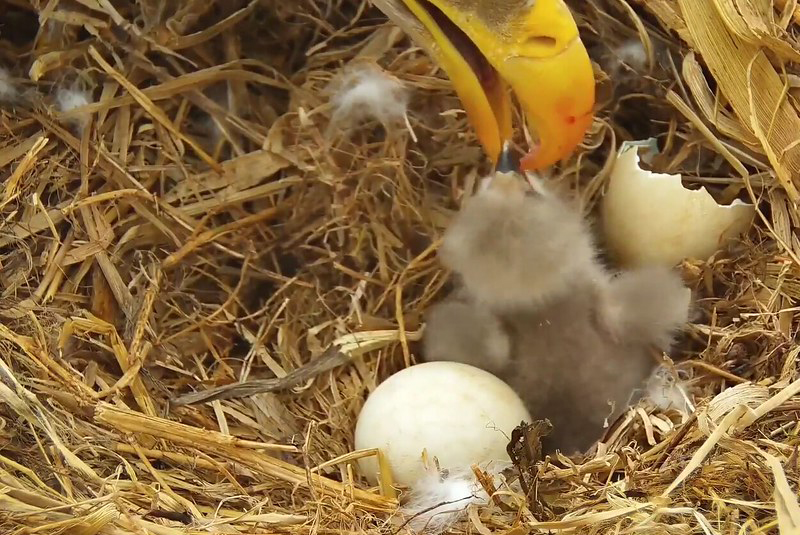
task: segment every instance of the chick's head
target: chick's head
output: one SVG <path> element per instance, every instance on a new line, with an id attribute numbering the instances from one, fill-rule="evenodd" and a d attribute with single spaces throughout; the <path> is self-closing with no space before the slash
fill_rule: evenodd
<path id="1" fill-rule="evenodd" d="M 537 305 L 570 290 L 572 284 L 587 277 L 596 277 L 599 270 L 592 238 L 580 211 L 539 184 L 530 185 L 521 175 L 514 173 L 496 173 L 488 179 L 480 191 L 466 202 L 445 233 L 440 255 L 443 264 L 459 275 L 467 291 L 479 302 L 495 310 L 522 309 Z"/>

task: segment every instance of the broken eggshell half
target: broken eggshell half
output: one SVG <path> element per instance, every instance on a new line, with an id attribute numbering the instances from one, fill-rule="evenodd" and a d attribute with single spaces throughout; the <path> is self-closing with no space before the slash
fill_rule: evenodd
<path id="1" fill-rule="evenodd" d="M 640 151 L 657 150 L 654 139 L 641 142 L 625 142 L 620 148 L 602 204 L 602 222 L 607 248 L 614 258 L 622 267 L 633 267 L 659 265 L 671 267 L 688 258 L 705 260 L 726 245 L 729 241 L 746 232 L 751 226 L 756 208 L 737 199 L 729 205 L 719 205 L 705 188 L 690 190 L 683 186 L 680 175 L 657 173 L 640 168 Z"/>

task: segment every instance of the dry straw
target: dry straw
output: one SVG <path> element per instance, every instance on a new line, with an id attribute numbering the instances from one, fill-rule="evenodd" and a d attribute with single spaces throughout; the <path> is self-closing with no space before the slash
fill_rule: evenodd
<path id="1" fill-rule="evenodd" d="M 358 0 L 48 1 L 0 0 L 0 62 L 19 97 L 0 104 L 0 489 L 0 533 L 116 535 L 392 533 L 397 498 L 388 481 L 369 489 L 356 472 L 352 448 L 353 423 L 364 398 L 386 375 L 416 360 L 422 313 L 448 283 L 434 254 L 442 228 L 487 166 L 446 79 L 433 63 L 372 7 Z M 586 43 L 599 64 L 598 117 L 582 149 L 553 174 L 595 206 L 620 141 L 657 136 L 663 149 L 652 165 L 730 198 L 738 196 L 759 201 L 758 228 L 729 252 L 682 266 L 699 299 L 698 313 L 676 360 L 697 408 L 691 415 L 640 404 L 612 425 L 595 453 L 585 458 L 522 459 L 527 498 L 509 488 L 498 488 L 491 505 L 472 511 L 452 530 L 521 535 L 532 532 L 723 534 L 800 533 L 798 442 L 800 408 L 796 308 L 800 293 L 800 192 L 798 3 L 790 0 L 589 0 L 572 2 Z M 351 62 L 376 62 L 409 88 L 408 124 L 386 130 L 376 123 L 331 130 L 327 88 Z M 59 112 L 55 95 L 77 83 L 92 97 L 86 106 Z M 644 45 L 634 66 L 619 59 L 633 38 Z"/>

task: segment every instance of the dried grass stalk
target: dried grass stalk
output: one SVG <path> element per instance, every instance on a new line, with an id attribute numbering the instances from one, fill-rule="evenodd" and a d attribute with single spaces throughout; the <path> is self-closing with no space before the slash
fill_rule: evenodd
<path id="1" fill-rule="evenodd" d="M 426 55 L 363 0 L 284 2 L 266 0 L 6 2 L 1 2 L 0 64 L 19 85 L 19 100 L 0 104 L 0 501 L 2 533 L 143 535 L 384 533 L 404 492 L 387 477 L 373 490 L 359 476 L 355 461 L 376 451 L 353 451 L 352 433 L 363 399 L 389 374 L 418 360 L 424 309 L 447 293 L 448 279 L 435 258 L 441 231 L 487 166 L 448 81 Z M 750 197 L 761 202 L 758 225 L 739 245 L 710 259 L 684 262 L 684 277 L 698 296 L 698 313 L 675 357 L 677 369 L 688 377 L 693 413 L 638 405 L 613 423 L 591 456 L 542 458 L 534 442 L 517 441 L 512 449 L 520 473 L 508 473 L 511 486 L 497 488 L 489 505 L 472 511 L 452 530 L 521 535 L 550 529 L 582 533 L 795 533 L 800 522 L 796 444 L 800 406 L 796 303 L 800 296 L 798 80 L 797 2 L 725 0 L 589 0 L 571 3 L 592 56 L 598 63 L 598 119 L 577 154 L 551 173 L 592 208 L 598 203 L 619 142 L 656 136 L 662 151 L 651 165 L 727 197 Z M 328 88 L 343 68 L 358 61 L 375 62 L 410 89 L 408 118 L 412 131 L 367 123 L 344 131 L 332 127 Z M 93 102 L 69 112 L 55 112 L 53 98 L 64 87 L 83 87 Z M 621 63 L 620 47 L 642 42 L 643 65 Z"/>

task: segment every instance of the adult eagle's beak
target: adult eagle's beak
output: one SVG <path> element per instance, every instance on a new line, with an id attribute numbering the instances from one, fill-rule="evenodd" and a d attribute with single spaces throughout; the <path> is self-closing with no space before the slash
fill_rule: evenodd
<path id="1" fill-rule="evenodd" d="M 595 83 L 591 62 L 579 36 L 576 23 L 563 0 L 373 0 L 376 6 L 407 33 L 421 47 L 428 51 L 447 73 L 460 98 L 480 141 L 493 162 L 497 162 L 504 143 L 512 137 L 510 89 L 514 92 L 526 115 L 528 124 L 538 141 L 530 153 L 522 159 L 522 169 L 540 169 L 553 164 L 569 155 L 581 141 L 592 120 L 595 92 Z"/>

